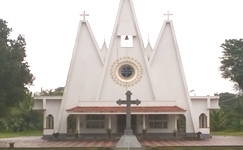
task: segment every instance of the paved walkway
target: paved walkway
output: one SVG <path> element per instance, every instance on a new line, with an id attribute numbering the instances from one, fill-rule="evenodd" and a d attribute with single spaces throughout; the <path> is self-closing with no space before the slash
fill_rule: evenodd
<path id="1" fill-rule="evenodd" d="M 41 136 L 35 136 L 31 137 L 24 137 L 8 138 L 4 138 L 0 139 L 0 147 L 9 147 L 9 143 L 11 142 L 15 142 L 14 148 L 15 147 L 115 147 L 117 141 L 99 140 L 91 140 L 83 141 L 85 140 L 75 141 L 49 141 L 41 139 Z M 156 147 L 159 146 L 242 146 L 243 148 L 243 136 L 213 136 L 213 138 L 206 140 L 197 141 L 183 140 L 145 140 L 141 141 L 141 145 L 146 146 Z"/>

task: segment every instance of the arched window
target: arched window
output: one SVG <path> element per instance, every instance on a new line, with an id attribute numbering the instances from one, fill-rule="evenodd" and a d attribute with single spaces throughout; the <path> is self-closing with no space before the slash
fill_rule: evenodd
<path id="1" fill-rule="evenodd" d="M 54 118 L 50 113 L 46 118 L 46 129 L 53 129 L 54 125 Z"/>
<path id="2" fill-rule="evenodd" d="M 199 127 L 202 128 L 207 128 L 207 116 L 205 114 L 201 114 L 199 117 Z"/>

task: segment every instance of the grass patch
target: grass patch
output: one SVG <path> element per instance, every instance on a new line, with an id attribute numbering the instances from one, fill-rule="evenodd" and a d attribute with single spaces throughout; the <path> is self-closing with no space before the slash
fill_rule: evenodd
<path id="1" fill-rule="evenodd" d="M 14 137 L 29 136 L 41 136 L 43 133 L 43 131 L 25 131 L 21 132 L 1 132 L 0 134 L 0 138 L 7 138 Z"/>
<path id="2" fill-rule="evenodd" d="M 218 132 L 214 131 L 209 132 L 212 134 L 210 135 L 218 135 L 231 136 L 243 136 L 243 131 L 216 131 Z"/>

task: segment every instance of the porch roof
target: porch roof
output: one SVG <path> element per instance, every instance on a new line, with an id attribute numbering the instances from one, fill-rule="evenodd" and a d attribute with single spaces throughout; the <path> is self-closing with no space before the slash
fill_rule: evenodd
<path id="1" fill-rule="evenodd" d="M 109 106 L 105 107 L 107 106 L 94 107 L 88 106 L 83 107 L 77 106 L 73 108 L 67 110 L 67 112 L 72 113 L 125 113 L 126 111 L 126 107 L 112 106 L 114 107 Z M 137 106 L 135 107 L 131 107 L 131 112 L 134 113 L 150 113 L 171 112 L 183 112 L 187 111 L 177 106 Z"/>

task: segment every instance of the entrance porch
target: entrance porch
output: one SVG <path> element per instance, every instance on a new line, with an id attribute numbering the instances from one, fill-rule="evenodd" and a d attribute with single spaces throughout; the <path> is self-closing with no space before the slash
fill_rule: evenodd
<path id="1" fill-rule="evenodd" d="M 126 114 L 78 114 L 72 115 L 72 114 L 67 118 L 73 118 L 73 122 L 68 119 L 67 124 L 67 128 L 68 134 L 77 134 L 81 137 L 98 138 L 107 138 L 109 135 L 114 138 L 119 137 L 124 134 L 124 131 L 126 127 Z M 179 114 L 148 114 L 144 115 L 136 114 L 131 114 L 131 127 L 135 136 L 140 137 L 145 137 L 143 136 L 152 137 L 168 138 L 169 139 L 174 137 L 175 132 L 182 128 L 177 125 L 181 125 L 178 121 Z M 183 132 L 182 136 L 185 132 L 181 131 Z"/>

